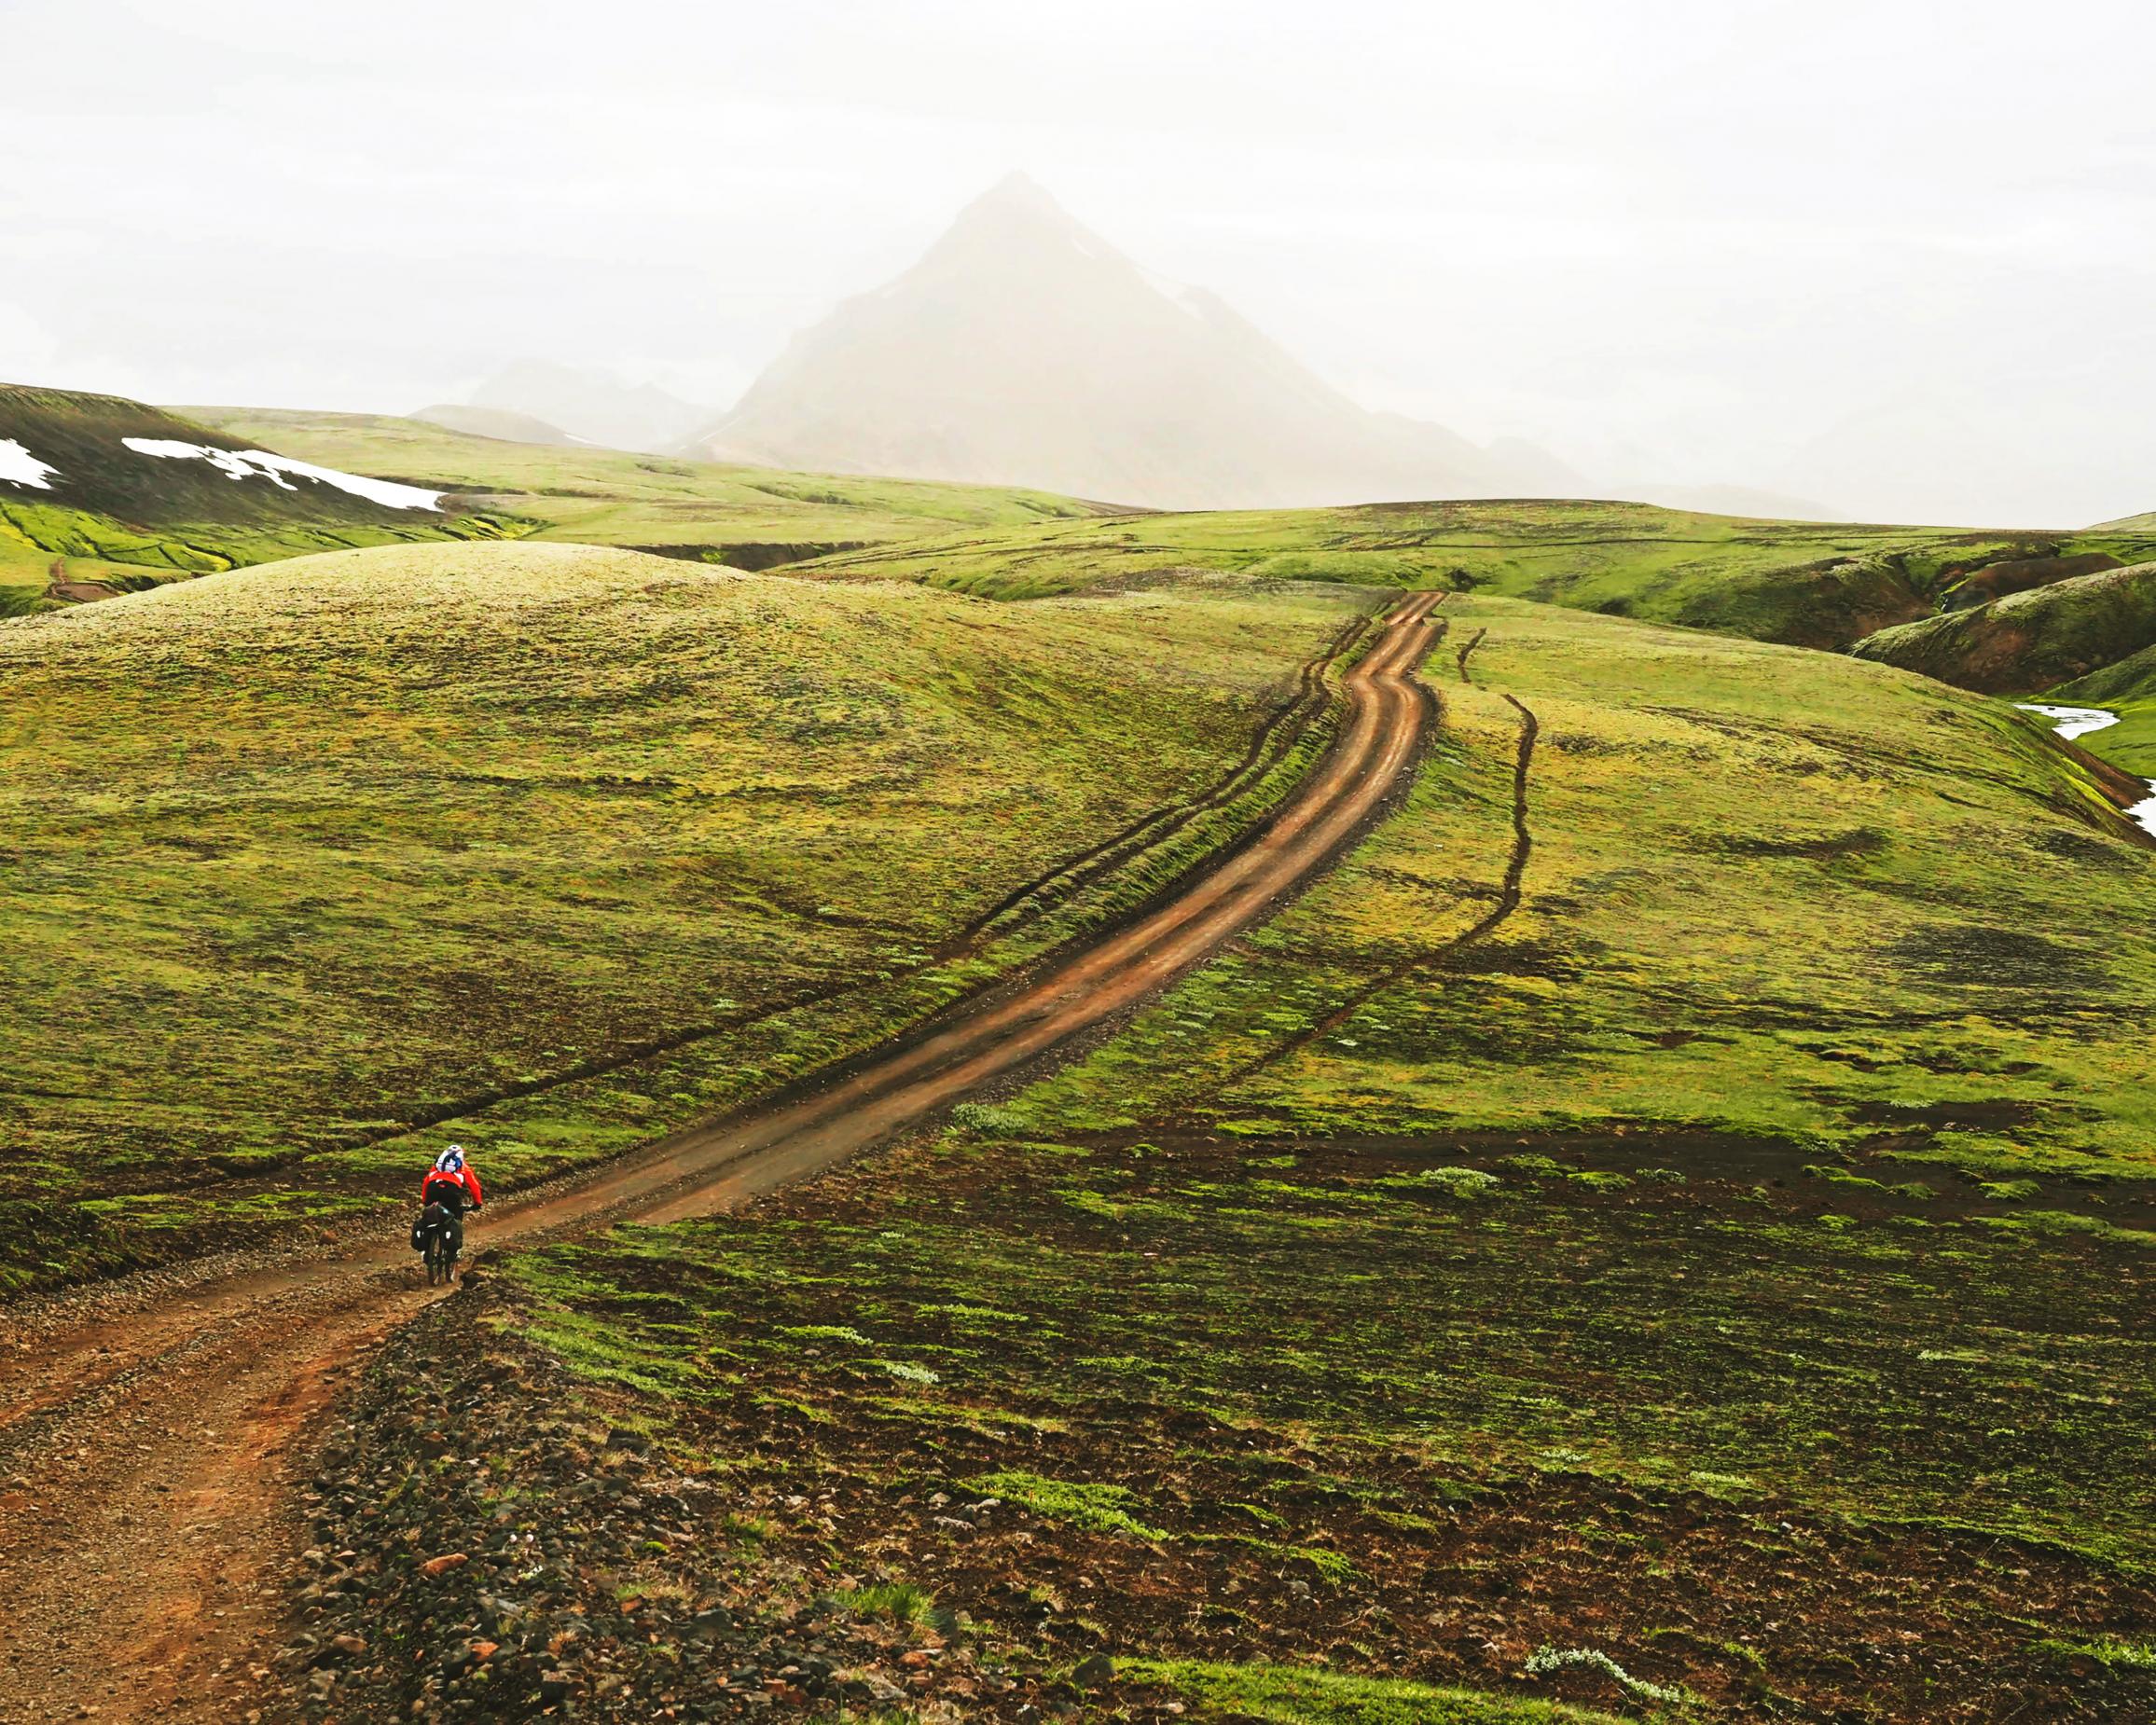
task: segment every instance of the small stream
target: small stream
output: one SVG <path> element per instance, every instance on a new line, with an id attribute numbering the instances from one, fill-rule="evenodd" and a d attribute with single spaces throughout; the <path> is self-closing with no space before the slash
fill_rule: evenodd
<path id="1" fill-rule="evenodd" d="M 2120 723 L 2119 714 L 2108 710 L 2033 703 L 2015 703 L 2024 711 L 2036 713 L 2052 722 L 2054 734 L 2063 739 L 2073 739 Z M 2156 835 L 2156 783 L 2148 782 L 2152 794 L 2124 811 L 2127 817 L 2150 833 Z"/>

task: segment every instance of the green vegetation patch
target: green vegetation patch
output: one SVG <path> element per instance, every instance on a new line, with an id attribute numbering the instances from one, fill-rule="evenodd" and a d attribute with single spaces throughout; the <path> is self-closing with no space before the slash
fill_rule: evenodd
<path id="1" fill-rule="evenodd" d="M 903 1545 L 909 1580 L 1056 1653 L 1326 1668 L 1356 1677 L 1495 1690 L 1533 1677 L 1556 1700 L 1638 1708 L 1682 1694 L 1734 1717 L 1936 1717 L 2008 1699 L 2044 1718 L 2082 1677 L 2029 1647 L 2155 1608 L 2147 1233 L 2156 1220 L 2142 1065 L 2156 957 L 2141 932 L 2151 857 L 2075 762 L 2003 706 L 1847 660 L 1475 596 L 1447 603 L 1448 640 L 1483 631 L 1467 670 L 1434 658 L 1445 716 L 1412 794 L 1331 876 L 1069 1066 L 904 1147 L 735 1216 L 537 1254 L 513 1272 L 532 1335 L 560 1301 L 694 1363 L 666 1405 L 706 1454 L 829 1510 L 838 1550 Z M 933 1392 L 909 1401 L 875 1360 L 933 1372 Z M 804 1346 L 816 1324 L 874 1339 Z M 1106 1509 L 1154 1539 L 1075 1512 Z M 1023 1601 L 983 1580 L 1019 1574 Z"/>
<path id="2" fill-rule="evenodd" d="M 1442 1140 L 1249 1143 L 1153 1126 L 1089 1138 L 1085 1155 L 961 1132 L 922 1140 L 735 1215 L 521 1254 L 509 1265 L 510 1327 L 601 1389 L 669 1361 L 657 1401 L 684 1444 L 737 1476 L 824 1505 L 836 1551 L 905 1551 L 906 1580 L 971 1617 L 1061 1649 L 1222 1663 L 1316 1658 L 1361 1677 L 1486 1687 L 1516 1681 L 1536 1648 L 1606 1649 L 1634 1689 L 1583 1665 L 1550 1669 L 1557 1696 L 1604 1704 L 1682 1690 L 1752 1718 L 1779 1693 L 1817 1707 L 1890 1707 L 1894 1677 L 1861 1648 L 1915 1624 L 1933 1699 L 2052 1683 L 2026 1656 L 2032 1620 L 2048 1634 L 2156 1598 L 2146 1433 L 2156 1414 L 2144 1312 L 2154 1258 L 2099 1235 L 1993 1231 L 1948 1194 L 1927 1208 L 1949 1216 L 1914 1241 L 1866 1194 L 1795 1175 L 1784 1186 L 1696 1165 L 1687 1181 L 1576 1180 L 1610 1166 Z M 1060 1604 L 1047 1621 L 983 1579 L 1011 1573 Z M 1418 1172 L 1467 1167 L 1488 1175 L 1470 1204 Z M 932 1393 L 896 1395 L 880 1361 L 933 1373 Z M 1432 1613 L 1459 1631 L 1433 1637 L 1416 1628 Z M 970 1318 L 988 1304 L 1026 1322 Z"/>
<path id="3" fill-rule="evenodd" d="M 1191 1705 L 1193 1719 L 1232 1718 L 1262 1720 L 1285 1725 L 1607 1725 L 1615 1716 L 1558 1704 L 1309 1667 L 1229 1664 L 1193 1661 L 1138 1660 L 1125 1663 L 1117 1673 L 1125 1681 L 1164 1689 Z"/>
<path id="4" fill-rule="evenodd" d="M 321 482 L 233 477 L 204 461 L 155 457 L 127 448 L 125 438 L 205 447 L 254 447 L 159 408 L 117 397 L 0 384 L 0 435 L 19 441 L 52 470 L 43 490 L 9 487 L 0 496 L 0 616 L 30 614 L 56 601 L 75 601 L 231 568 L 340 548 L 400 543 L 510 537 L 530 527 L 510 515 L 447 503 L 441 511 L 395 509 Z M 363 451 L 355 474 L 379 473 Z"/>
<path id="5" fill-rule="evenodd" d="M 1130 1511 L 1144 1507 L 1130 1490 L 1114 1484 L 1061 1481 L 1018 1470 L 1002 1470 L 968 1480 L 969 1489 L 1015 1502 L 1044 1517 L 1093 1531 L 1120 1533 L 1149 1541 L 1167 1538 L 1165 1531 L 1139 1521 Z"/>

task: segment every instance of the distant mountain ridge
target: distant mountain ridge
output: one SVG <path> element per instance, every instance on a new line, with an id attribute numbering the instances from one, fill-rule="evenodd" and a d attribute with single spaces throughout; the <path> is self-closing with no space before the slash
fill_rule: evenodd
<path id="1" fill-rule="evenodd" d="M 467 404 L 435 404 L 412 412 L 410 419 L 463 434 L 501 441 L 555 447 L 572 446 L 584 441 L 536 417 L 511 409 L 477 407 Z"/>
<path id="2" fill-rule="evenodd" d="M 545 361 L 519 360 L 501 369 L 479 385 L 460 407 L 524 416 L 571 438 L 605 448 L 642 452 L 671 453 L 711 418 L 711 408 L 691 404 L 652 384 L 626 385 L 596 374 Z M 508 441 L 542 441 L 520 435 Z"/>
<path id="3" fill-rule="evenodd" d="M 1516 441 L 1485 448 L 1442 426 L 1365 409 L 1316 376 L 1212 294 L 1153 277 L 1076 222 L 1032 181 L 1015 175 L 974 202 L 915 266 L 882 288 L 849 300 L 794 341 L 729 413 L 691 440 L 690 454 L 795 468 L 1048 488 L 1072 495 L 1164 508 L 1263 507 L 1477 496 L 1579 494 L 1585 481 L 1550 454 Z"/>

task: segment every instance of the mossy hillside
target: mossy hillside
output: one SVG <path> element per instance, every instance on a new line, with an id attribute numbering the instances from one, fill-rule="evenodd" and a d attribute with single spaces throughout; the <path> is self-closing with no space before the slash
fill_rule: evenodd
<path id="1" fill-rule="evenodd" d="M 509 1723 L 551 1715 L 634 1725 L 663 1718 L 752 1719 L 778 1706 L 817 1719 L 1030 1721 L 1056 1715 L 1156 1725 L 1182 1718 L 1314 1721 L 1328 1725 L 1612 1725 L 1612 1715 L 1531 1697 L 1541 1677 L 1481 1691 L 1250 1658 L 1111 1661 L 1072 1651 L 1107 1635 L 1081 1581 L 1052 1586 L 1061 1553 L 1037 1565 L 1026 1547 L 1069 1531 L 1068 1508 L 1115 1494 L 1016 1471 L 997 1480 L 1040 1505 L 931 1494 L 945 1533 L 979 1527 L 981 1557 L 1002 1568 L 991 1590 L 1011 1607 L 992 1622 L 905 1577 L 910 1517 L 880 1530 L 872 1555 L 833 1537 L 852 1503 L 698 1450 L 665 1414 L 568 1372 L 500 1331 L 512 1304 L 500 1278 L 483 1276 L 460 1298 L 422 1313 L 344 1401 L 336 1428 L 312 1456 L 311 1543 L 320 1552 L 366 1554 L 324 1563 L 294 1603 L 316 1643 L 337 1651 L 339 1635 L 365 1639 L 369 1658 L 335 1662 L 339 1717 L 380 1719 L 438 1714 Z M 428 1575 L 422 1562 L 435 1550 L 465 1553 L 452 1571 Z M 1183 1614 L 1179 1604 L 1149 1594 L 1146 1602 L 1163 1622 Z M 1129 1529 L 1111 1523 L 1106 1537 L 1126 1550 Z M 1108 1569 L 1094 1589 L 1123 1580 Z"/>
<path id="2" fill-rule="evenodd" d="M 414 527 L 413 513 L 301 478 L 280 485 L 266 478 L 237 480 L 202 461 L 152 457 L 126 448 L 124 439 L 169 440 L 200 446 L 244 449 L 255 446 L 165 409 L 116 396 L 0 383 L 0 436 L 18 441 L 52 470 L 40 489 L 6 483 L 0 493 L 12 504 L 50 504 L 131 523 L 140 530 L 206 524 L 259 529 L 366 524 L 403 531 Z"/>
<path id="3" fill-rule="evenodd" d="M 2083 678 L 2156 643 L 2156 560 L 2079 577 L 1883 631 L 1857 646 L 1859 656 L 1915 670 L 1962 687 L 1999 694 L 2031 694 Z"/>
<path id="4" fill-rule="evenodd" d="M 391 417 L 202 407 L 185 410 L 233 435 L 251 437 L 319 464 L 361 468 L 486 500 L 487 506 L 541 523 L 545 538 L 648 548 L 743 567 L 797 560 L 840 547 L 884 544 L 959 531 L 1006 531 L 1043 521 L 1094 518 L 1103 507 L 1037 490 L 845 476 L 808 475 L 591 448 L 521 445 L 460 433 L 429 422 Z"/>
<path id="5" fill-rule="evenodd" d="M 1325 732 L 1276 724 L 1299 679 L 1377 600 L 1368 592 L 1220 581 L 1016 610 L 905 587 L 833 588 L 599 549 L 519 545 L 374 550 L 292 561 L 0 625 L 6 710 L 0 966 L 13 1031 L 0 1097 L 10 1202 L 69 1203 L 98 1226 L 82 1240 L 29 1225 L 6 1229 L 18 1279 L 70 1275 L 122 1253 L 181 1250 L 207 1225 L 284 1225 L 294 1197 L 337 1209 L 391 1192 L 447 1138 L 474 1144 L 491 1179 L 509 1186 L 703 1117 L 856 1049 L 1154 889 L 1286 790 Z"/>
<path id="6" fill-rule="evenodd" d="M 1842 649 L 1877 629 L 1929 614 L 1971 570 L 2008 560 L 2104 551 L 2128 561 L 2156 554 L 2156 535 L 2098 532 L 2066 536 L 1761 521 L 1622 504 L 1543 500 L 1375 505 L 1352 508 L 1176 515 L 1043 523 L 1016 532 L 979 533 L 823 558 L 805 573 L 906 579 L 1002 598 L 1071 591 L 1190 566 L 1283 576 L 1465 588 L 1807 646 Z"/>
<path id="7" fill-rule="evenodd" d="M 165 580 L 332 549 L 385 544 L 511 536 L 521 529 L 504 517 L 452 509 L 446 514 L 393 509 L 323 484 L 234 480 L 201 462 L 158 459 L 129 450 L 121 439 L 141 437 L 225 448 L 255 447 L 209 427 L 135 401 L 74 392 L 0 385 L 0 437 L 14 438 L 53 469 L 45 490 L 0 484 L 0 615 L 39 609 L 58 559 L 64 579 L 129 590 Z"/>
<path id="8" fill-rule="evenodd" d="M 2156 943 L 2140 910 L 2156 881 L 2156 852 L 2098 796 L 2091 775 L 2013 709 L 1860 662 L 1476 598 L 1450 602 L 1452 638 L 1486 629 L 1464 683 L 1450 669 L 1443 728 L 1406 807 L 1308 896 L 1017 1104 L 1030 1130 L 1114 1129 L 1174 1118 L 1225 1131 L 1297 1136 L 1497 1134 L 1553 1142 L 1670 1139 L 1709 1161 L 1763 1159 L 1775 1175 L 1841 1158 L 1879 1179 L 2037 1176 L 2051 1198 L 2103 1194 L 2084 1180 L 2156 1177 L 2156 1111 L 2144 1082 L 2148 1027 L 2156 1010 Z M 1517 799 L 1528 713 L 1536 731 Z"/>
<path id="9" fill-rule="evenodd" d="M 1407 804 L 1311 891 L 1057 1075 L 956 1111 L 952 1125 L 731 1218 L 613 1235 L 511 1261 L 497 1322 L 723 1481 L 819 1506 L 813 1546 L 869 1581 L 917 1588 L 1050 1660 L 1097 1652 L 1182 1668 L 1194 1709 L 1277 1666 L 1639 1711 L 1684 1694 L 1734 1719 L 2108 1719 L 2148 1708 L 2146 1671 L 2058 1649 L 2136 1645 L 2153 1596 L 2148 1292 L 2156 1260 L 2156 1180 L 2140 1084 L 2156 959 L 2136 918 L 2156 859 L 2080 763 L 2011 707 L 1861 662 L 1476 596 L 1454 598 L 1428 672 L 1444 717 Z"/>

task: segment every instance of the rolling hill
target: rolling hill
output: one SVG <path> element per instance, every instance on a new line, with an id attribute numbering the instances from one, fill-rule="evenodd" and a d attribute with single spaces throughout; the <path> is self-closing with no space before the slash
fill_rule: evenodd
<path id="1" fill-rule="evenodd" d="M 1283 795 L 1327 741 L 1316 692 L 1401 586 L 1438 586 L 1425 747 L 1393 807 L 1324 878 L 1054 1067 L 745 1211 L 498 1253 L 348 1392 L 318 1458 L 298 1682 L 328 1647 L 340 1718 L 474 1714 L 741 1717 L 786 1690 L 1008 1718 L 1085 1706 L 1147 1719 L 1598 1721 L 1654 1706 L 1739 1720 L 2134 1717 L 2155 1602 L 2142 1344 L 2156 1212 L 2146 1029 L 2156 1011 L 2155 848 L 2118 813 L 2108 775 L 1998 702 L 1859 659 L 1739 638 L 1776 631 L 1831 642 L 1886 611 L 1929 608 L 1988 567 L 2133 545 L 1733 520 L 1623 505 L 1472 505 L 1112 518 L 1014 491 L 789 476 L 474 437 L 411 421 L 254 415 L 227 432 L 550 511 L 544 531 L 649 533 L 674 557 L 584 545 L 400 545 L 292 559 L 0 626 L 9 729 L 0 788 L 0 986 L 12 1032 L 0 1100 L 0 1278 L 18 1290 L 325 1226 L 363 1237 L 402 1215 L 411 1170 L 453 1134 L 512 1192 L 822 1072 L 1140 904 Z M 887 543 L 805 565 L 821 581 L 738 573 L 701 559 L 744 524 L 876 522 Z M 2126 569 L 1988 601 L 2057 606 Z"/>
<path id="2" fill-rule="evenodd" d="M 100 513 L 152 527 L 189 523 L 389 521 L 403 525 L 442 513 L 442 497 L 435 491 L 324 468 L 258 448 L 159 408 L 119 398 L 48 389 L 0 386 L 0 435 L 14 451 L 12 465 L 0 471 L 1 495 Z"/>
<path id="3" fill-rule="evenodd" d="M 0 385 L 0 613 L 35 607 L 48 591 L 61 598 L 90 598 L 173 578 L 339 546 L 445 538 L 489 537 L 510 530 L 507 523 L 475 514 L 442 491 L 311 462 L 136 401 L 66 391 Z"/>
<path id="4" fill-rule="evenodd" d="M 1040 523 L 1009 531 L 921 540 L 822 559 L 802 572 L 838 578 L 904 579 L 1000 597 L 1073 591 L 1197 566 L 1269 576 L 1470 589 L 1796 645 L 1843 651 L 1880 629 L 1926 617 L 1991 566 L 2094 555 L 2119 561 L 2156 557 L 2156 534 L 2039 535 L 1755 519 L 1689 513 L 1636 504 L 1527 500 L 1387 504 L 1344 509 L 1207 513 Z"/>
<path id="5" fill-rule="evenodd" d="M 1352 588 L 1221 583 L 1011 608 L 912 587 L 822 586 L 608 548 L 524 543 L 394 546 L 301 558 L 0 624 L 0 685 L 8 690 L 0 803 L 0 994 L 11 1029 L 0 1123 L 12 1153 L 0 1177 L 0 1290 L 171 1255 L 271 1217 L 368 1211 L 398 1200 L 435 1128 L 483 1135 L 504 1190 L 718 1111 L 854 1049 L 1140 897 L 1278 794 L 1315 743 L 1298 674 L 1375 602 Z"/>
<path id="6" fill-rule="evenodd" d="M 367 464 L 454 490 L 529 525 L 538 536 L 569 542 L 620 545 L 748 569 L 956 532 L 1007 531 L 1042 521 L 1094 518 L 1099 507 L 1045 492 L 727 466 L 591 447 L 550 447 L 473 435 L 409 418 L 198 406 L 182 410 L 233 435 L 260 438 L 322 462 Z"/>
<path id="7" fill-rule="evenodd" d="M 1583 482 L 1552 458 L 1524 444 L 1486 448 L 1441 427 L 1366 410 L 1320 380 L 1212 295 L 1154 279 L 1075 222 L 1032 182 L 1016 175 L 967 208 L 919 264 L 884 287 L 849 300 L 794 342 L 728 412 L 690 445 L 705 457 L 816 470 L 1042 487 L 1083 497 L 1173 509 L 1270 506 L 1437 497 L 1577 493 Z"/>
<path id="8" fill-rule="evenodd" d="M 2033 694 L 2080 679 L 2156 643 L 2156 560 L 2082 575 L 1881 631 L 1857 645 L 1859 656 L 1924 673 L 1957 686 L 1997 694 Z"/>
<path id="9" fill-rule="evenodd" d="M 524 522 L 540 538 L 638 547 L 752 569 L 787 565 L 821 578 L 905 580 L 1006 600 L 1085 591 L 1196 567 L 1284 579 L 1461 587 L 1839 652 L 1878 631 L 2034 582 L 2056 582 L 2086 568 L 2156 559 L 2156 531 L 1997 532 L 1761 519 L 1626 504 L 1554 500 L 1426 502 L 1305 510 L 1131 513 L 1043 491 L 844 475 L 791 473 L 470 435 L 418 420 L 198 406 L 179 410 L 204 423 L 326 464 L 400 476 Z"/>

